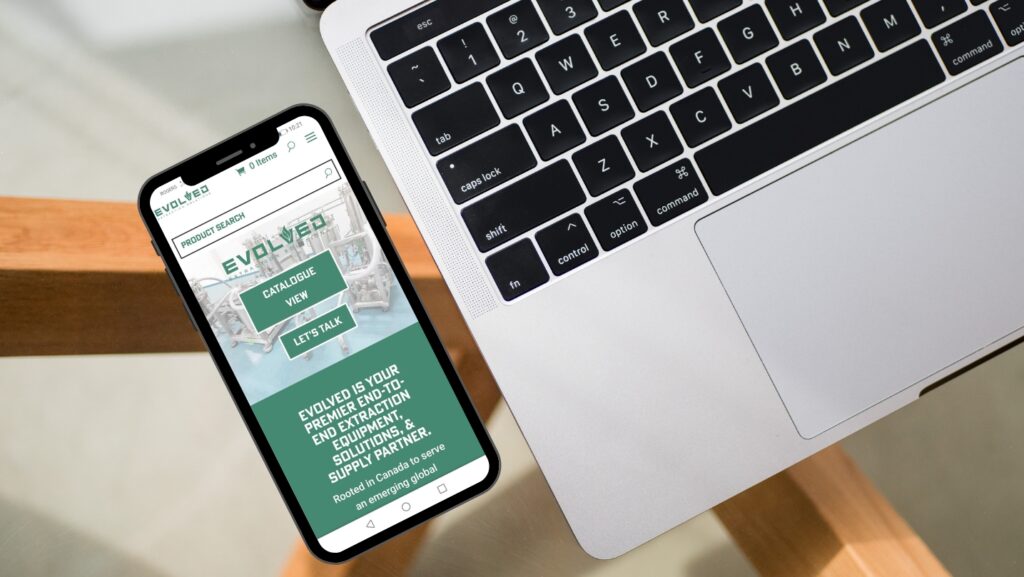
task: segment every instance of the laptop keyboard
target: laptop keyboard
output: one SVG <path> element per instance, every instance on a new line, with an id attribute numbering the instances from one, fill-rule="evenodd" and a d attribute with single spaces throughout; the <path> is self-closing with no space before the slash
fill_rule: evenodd
<path id="1" fill-rule="evenodd" d="M 370 36 L 394 86 L 504 299 L 511 301 L 729 191 L 832 138 L 981 63 L 1024 40 L 1024 0 L 766 0 L 760 3 L 737 0 L 474 0 L 436 0 L 372 31 Z"/>

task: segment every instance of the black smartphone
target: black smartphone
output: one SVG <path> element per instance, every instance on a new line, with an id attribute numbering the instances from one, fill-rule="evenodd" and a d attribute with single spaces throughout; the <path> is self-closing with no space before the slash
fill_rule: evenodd
<path id="1" fill-rule="evenodd" d="M 148 179 L 139 195 L 139 210 L 170 278 L 213 359 L 309 550 L 321 560 L 340 563 L 487 490 L 498 476 L 499 459 L 387 235 L 386 226 L 325 113 L 315 107 L 298 104 Z"/>

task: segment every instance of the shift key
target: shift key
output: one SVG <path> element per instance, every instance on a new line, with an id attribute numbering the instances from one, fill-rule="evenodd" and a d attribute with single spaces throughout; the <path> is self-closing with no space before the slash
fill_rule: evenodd
<path id="1" fill-rule="evenodd" d="M 567 161 L 563 159 L 512 184 L 462 209 L 462 216 L 473 239 L 481 252 L 486 252 L 513 239 L 538 225 L 560 216 L 571 209 L 584 203 L 586 195 Z"/>
<path id="2" fill-rule="evenodd" d="M 437 168 L 454 201 L 460 204 L 485 192 L 535 167 L 537 161 L 518 125 L 511 125 L 481 139 L 473 145 L 464 148 L 438 161 Z"/>

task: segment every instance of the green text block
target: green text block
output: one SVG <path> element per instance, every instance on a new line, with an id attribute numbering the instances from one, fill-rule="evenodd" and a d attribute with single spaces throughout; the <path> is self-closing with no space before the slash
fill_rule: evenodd
<path id="1" fill-rule="evenodd" d="M 252 410 L 317 538 L 322 536 L 386 504 L 403 499 L 405 495 L 484 455 L 481 447 L 420 325 L 414 324 L 252 405 Z"/>
<path id="2" fill-rule="evenodd" d="M 257 331 L 262 331 L 283 321 L 319 302 L 346 289 L 347 285 L 330 251 L 325 251 L 241 293 L 240 297 Z"/>
<path id="3" fill-rule="evenodd" d="M 289 358 L 292 359 L 333 339 L 356 327 L 356 323 L 347 305 L 342 305 L 282 335 L 281 341 Z"/>

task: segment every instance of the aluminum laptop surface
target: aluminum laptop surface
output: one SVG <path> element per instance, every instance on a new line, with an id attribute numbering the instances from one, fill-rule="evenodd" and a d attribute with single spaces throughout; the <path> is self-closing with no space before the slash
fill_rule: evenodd
<path id="1" fill-rule="evenodd" d="M 578 541 L 592 555 L 608 559 L 627 551 L 916 399 L 928 387 L 1024 337 L 1024 310 L 1012 299 L 1024 286 L 1024 228 L 1014 226 L 1021 209 L 1014 165 L 1024 147 L 1024 114 L 1017 103 L 1024 88 L 1024 63 L 997 2 L 965 7 L 955 16 L 908 12 L 918 30 L 885 50 L 887 12 L 871 25 L 875 0 L 834 15 L 829 1 L 818 24 L 789 36 L 762 2 L 744 3 L 714 17 L 693 9 L 693 27 L 657 44 L 633 3 L 599 2 L 589 23 L 559 32 L 563 20 L 539 9 L 547 42 L 508 57 L 498 37 L 510 3 L 481 1 L 482 11 L 454 25 L 439 17 L 420 24 L 442 31 L 414 46 L 393 45 L 382 54 L 371 38 L 376 30 L 430 3 L 338 0 L 323 14 L 320 32 Z M 857 95 L 872 117 L 797 151 L 812 130 L 781 134 L 775 146 L 725 162 L 721 152 L 744 151 L 744 137 L 827 93 L 841 103 L 852 78 L 891 78 L 887 63 L 931 60 L 927 70 L 890 84 L 900 95 L 872 91 Z M 628 86 L 626 68 L 661 53 L 681 80 L 679 93 L 646 109 L 639 94 L 629 92 L 630 119 L 595 134 L 576 95 L 612 76 Z M 505 129 L 521 130 L 535 163 L 497 185 L 461 190 L 446 172 L 488 151 L 478 143 Z M 486 78 L 526 59 L 538 67 L 549 98 L 526 113 L 502 108 Z M 610 135 L 623 143 L 633 176 L 596 195 L 576 154 Z M 459 132 L 481 120 L 466 106 L 463 124 L 428 136 L 421 112 L 462 90 L 467 99 L 485 95 L 496 113 L 484 131 L 464 137 Z M 559 93 L 539 52 L 576 34 L 598 66 L 592 77 Z M 695 145 L 672 106 L 707 89 L 726 103 L 730 128 Z M 824 80 L 796 95 L 773 73 L 771 57 L 805 41 L 825 63 Z M 643 54 L 623 64 L 589 45 L 585 30 L 612 17 L 642 29 Z M 672 47 L 709 33 L 726 46 L 727 71 L 709 81 L 681 68 Z M 471 27 L 500 46 L 488 71 L 467 79 L 444 39 Z M 389 67 L 427 46 L 449 85 L 437 92 L 398 87 Z M 749 58 L 729 40 L 727 18 L 754 16 L 751 5 L 764 11 L 778 43 Z M 672 157 L 652 157 L 630 146 L 630 127 L 653 116 L 667 123 L 681 147 Z M 728 78 L 760 66 L 777 98 L 752 110 L 728 99 Z M 852 66 L 842 46 L 832 57 L 813 35 L 851 24 L 866 28 L 871 55 Z M 567 144 L 560 134 L 545 143 L 524 119 L 549 108 L 582 117 L 581 140 Z M 563 207 L 532 210 L 491 200 L 515 189 L 523 201 L 562 194 L 529 179 L 540 172 L 549 184 L 570 175 L 581 192 Z M 637 226 L 602 236 L 598 212 L 616 199 L 636 207 Z M 694 189 L 660 202 L 657 177 L 683 180 Z M 582 232 L 593 242 L 555 255 L 551 247 Z M 496 206 L 511 211 L 506 227 L 480 227 Z M 502 267 L 529 265 L 535 273 L 517 272 L 506 285 Z M 975 35 L 999 35 L 949 56 Z M 921 320 L 894 335 L 892 318 Z M 855 118 L 862 111 L 832 115 L 825 125 Z M 733 94 L 743 94 L 762 77 L 759 72 Z M 541 210 L 558 212 L 536 223 Z"/>

